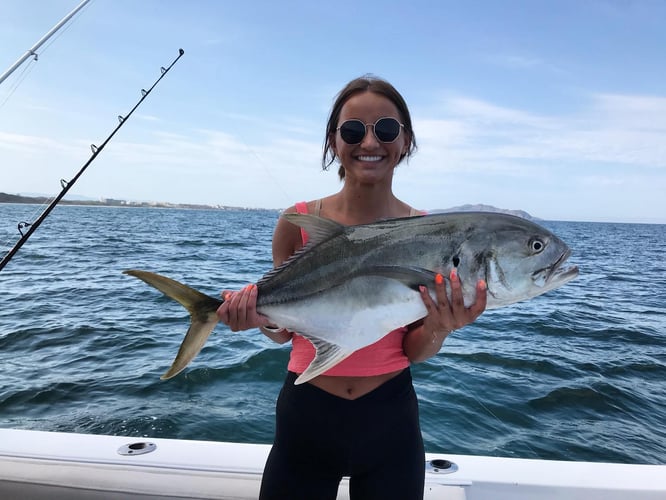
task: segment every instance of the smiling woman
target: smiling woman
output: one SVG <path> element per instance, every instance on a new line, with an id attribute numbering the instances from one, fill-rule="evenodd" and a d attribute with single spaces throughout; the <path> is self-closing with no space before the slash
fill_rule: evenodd
<path id="1" fill-rule="evenodd" d="M 458 276 L 451 270 L 450 299 L 440 270 L 427 275 L 425 280 L 435 291 L 432 296 L 424 285 L 417 293 L 393 279 L 375 282 L 360 295 L 375 297 L 379 309 L 392 303 L 389 295 L 381 293 L 394 285 L 405 289 L 421 314 L 410 316 L 407 302 L 399 305 L 398 321 L 390 324 L 371 314 L 369 321 L 373 325 L 355 329 L 347 327 L 356 314 L 341 308 L 325 322 L 336 334 L 349 333 L 348 338 L 362 337 L 372 330 L 378 333 L 371 343 L 360 344 L 327 356 L 335 349 L 305 334 L 304 323 L 284 321 L 276 315 L 277 325 L 270 324 L 274 315 L 258 313 L 258 289 L 266 285 L 265 280 L 234 293 L 224 292 L 225 301 L 217 311 L 219 319 L 235 331 L 260 327 L 266 336 L 279 343 L 292 342 L 292 349 L 285 382 L 277 404 L 276 435 L 263 478 L 261 499 L 334 498 L 343 476 L 350 476 L 350 497 L 364 499 L 423 498 L 423 443 L 419 425 L 418 408 L 409 366 L 436 355 L 448 335 L 454 330 L 474 321 L 486 307 L 486 285 L 480 280 L 475 289 L 476 302 L 465 304 Z M 394 168 L 413 153 L 416 147 L 410 113 L 400 93 L 389 82 L 368 75 L 350 81 L 337 96 L 327 123 L 322 161 L 324 169 L 337 160 L 343 188 L 333 195 L 291 207 L 277 223 L 273 239 L 274 276 L 282 276 L 290 257 L 307 243 L 308 238 L 321 242 L 327 227 L 355 226 L 386 219 L 406 218 L 419 212 L 393 194 Z M 294 213 L 319 215 L 320 224 L 297 225 Z M 354 253 L 337 247 L 333 253 L 354 259 Z M 339 272 L 320 281 L 326 283 L 339 279 Z M 294 313 L 301 320 L 306 319 L 311 310 Z M 358 293 L 340 297 L 345 303 Z M 397 484 L 391 480 L 399 475 L 403 479 Z M 321 267 L 335 271 L 329 264 Z M 335 363 L 322 360 L 333 358 Z"/>

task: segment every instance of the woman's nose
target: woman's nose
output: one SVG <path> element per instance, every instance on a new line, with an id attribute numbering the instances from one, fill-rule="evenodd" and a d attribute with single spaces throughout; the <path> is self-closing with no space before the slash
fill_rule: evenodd
<path id="1" fill-rule="evenodd" d="M 376 147 L 379 143 L 375 135 L 374 130 L 374 124 L 366 124 L 366 132 L 361 142 L 361 146 L 367 148 Z"/>

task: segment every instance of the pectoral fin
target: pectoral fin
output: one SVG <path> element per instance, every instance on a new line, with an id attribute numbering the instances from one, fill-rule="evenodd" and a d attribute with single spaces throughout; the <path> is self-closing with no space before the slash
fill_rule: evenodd
<path id="1" fill-rule="evenodd" d="M 364 275 L 371 276 L 379 276 L 399 281 L 410 288 L 417 291 L 421 284 L 430 288 L 434 285 L 436 273 L 432 271 L 423 268 L 404 266 L 372 266 L 359 271 L 355 276 L 360 276 Z"/>

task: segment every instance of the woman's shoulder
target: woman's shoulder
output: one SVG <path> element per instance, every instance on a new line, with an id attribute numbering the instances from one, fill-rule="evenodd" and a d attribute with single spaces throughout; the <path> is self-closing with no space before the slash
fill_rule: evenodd
<path id="1" fill-rule="evenodd" d="M 319 216 L 322 210 L 322 206 L 332 197 L 328 197 L 315 199 L 316 200 L 302 201 L 298 202 L 284 210 L 283 209 L 283 213 L 297 213 L 310 214 L 314 215 Z"/>
<path id="2" fill-rule="evenodd" d="M 417 209 L 413 207 L 409 207 L 409 215 L 410 217 L 417 216 L 421 216 L 426 215 L 429 213 L 427 211 L 419 209 Z"/>
<path id="3" fill-rule="evenodd" d="M 410 217 L 422 215 L 426 215 L 428 213 L 423 210 L 415 208 L 411 205 L 401 200 L 398 200 L 401 206 L 400 213 L 402 214 L 401 217 L 409 216 Z"/>
<path id="4" fill-rule="evenodd" d="M 318 200 L 302 201 L 296 202 L 295 204 L 283 210 L 283 213 L 307 213 L 311 214 L 316 212 L 318 208 L 321 208 L 322 199 L 316 199 Z"/>

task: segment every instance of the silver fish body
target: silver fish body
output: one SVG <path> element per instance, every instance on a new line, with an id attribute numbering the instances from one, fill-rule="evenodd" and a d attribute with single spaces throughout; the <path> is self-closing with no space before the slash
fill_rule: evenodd
<path id="1" fill-rule="evenodd" d="M 564 284 L 578 275 L 577 266 L 563 267 L 571 251 L 563 241 L 546 229 L 528 220 L 509 215 L 486 212 L 463 212 L 394 219 L 356 226 L 344 226 L 330 220 L 302 214 L 283 214 L 289 221 L 304 228 L 309 234 L 309 244 L 282 265 L 267 273 L 258 283 L 257 310 L 275 324 L 301 334 L 314 344 L 318 354 L 296 383 L 303 383 L 326 371 L 359 349 L 375 342 L 394 329 L 410 324 L 426 316 L 427 312 L 418 291 L 419 285 L 427 285 L 434 297 L 434 277 L 438 272 L 447 278 L 452 268 L 456 268 L 462 287 L 465 305 L 474 303 L 477 280 L 485 279 L 488 289 L 487 309 L 497 308 L 537 296 Z M 192 316 L 192 323 L 174 363 L 162 378 L 169 378 L 180 372 L 196 356 L 217 322 L 215 311 L 222 302 L 202 294 L 168 278 L 144 271 L 131 270 L 125 273 L 138 277 L 187 307 Z"/>

